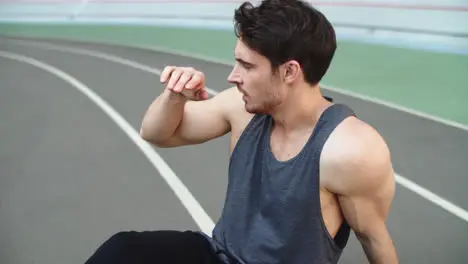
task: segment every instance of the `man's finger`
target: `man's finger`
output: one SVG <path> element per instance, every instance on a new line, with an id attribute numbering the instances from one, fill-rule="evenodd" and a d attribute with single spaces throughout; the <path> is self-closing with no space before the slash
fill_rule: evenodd
<path id="1" fill-rule="evenodd" d="M 169 79 L 167 86 L 168 89 L 173 90 L 173 89 L 175 85 L 179 80 L 179 79 L 183 72 L 181 69 L 175 69 L 172 73 Z"/>
<path id="2" fill-rule="evenodd" d="M 192 76 L 192 73 L 190 72 L 183 72 L 183 73 L 180 77 L 178 81 L 175 85 L 173 89 L 173 91 L 177 92 L 181 92 L 185 87 L 186 83 L 189 81 Z"/>
<path id="3" fill-rule="evenodd" d="M 185 85 L 185 88 L 190 89 L 199 88 L 201 84 L 202 86 L 203 84 L 203 73 L 199 72 L 196 72 L 192 77 L 189 82 Z"/>
<path id="4" fill-rule="evenodd" d="M 166 82 L 168 78 L 171 74 L 176 68 L 175 66 L 166 66 L 160 76 L 160 82 Z"/>

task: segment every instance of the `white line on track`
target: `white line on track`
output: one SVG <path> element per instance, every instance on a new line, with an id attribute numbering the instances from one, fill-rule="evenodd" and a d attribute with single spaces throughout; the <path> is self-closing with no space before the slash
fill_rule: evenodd
<path id="1" fill-rule="evenodd" d="M 131 125 L 107 102 L 88 87 L 72 76 L 59 69 L 38 60 L 15 53 L 0 50 L 0 57 L 2 57 L 32 65 L 48 72 L 60 78 L 74 87 L 85 95 L 106 113 L 142 151 L 164 179 L 166 181 L 202 231 L 210 236 L 214 225 L 212 220 L 188 189 L 171 169 L 158 153 L 154 150 L 150 144 L 143 140 Z"/>
<path id="2" fill-rule="evenodd" d="M 45 43 L 29 41 L 14 40 L 13 42 L 21 45 L 37 47 L 52 50 L 90 56 L 132 67 L 150 73 L 160 75 L 161 70 L 150 66 L 109 54 L 80 48 L 76 48 L 60 45 Z M 396 181 L 397 183 L 447 211 L 465 221 L 468 222 L 468 211 L 423 187 L 412 181 L 396 173 L 395 172 Z M 211 95 L 217 95 L 219 92 L 212 89 L 207 89 Z"/>
<path id="3" fill-rule="evenodd" d="M 38 42 L 17 40 L 13 40 L 14 43 L 20 45 L 36 47 L 46 49 L 65 52 L 76 54 L 89 56 L 102 59 L 113 62 L 121 64 L 147 72 L 158 75 L 160 75 L 162 71 L 159 69 L 155 68 L 130 60 L 116 56 L 101 52 L 65 46 Z M 207 88 L 207 90 L 212 96 L 218 93 L 211 89 Z"/>
<path id="4" fill-rule="evenodd" d="M 442 118 L 412 109 L 402 106 L 386 101 L 377 98 L 364 95 L 356 93 L 346 90 L 321 84 L 321 87 L 327 90 L 337 93 L 345 95 L 365 101 L 385 106 L 391 109 L 395 109 L 412 115 L 427 119 L 432 121 L 463 130 L 468 131 L 468 126 L 463 124 Z"/>

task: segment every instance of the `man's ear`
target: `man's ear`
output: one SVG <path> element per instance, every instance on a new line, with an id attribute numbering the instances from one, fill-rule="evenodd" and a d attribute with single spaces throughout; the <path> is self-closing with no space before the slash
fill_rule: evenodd
<path id="1" fill-rule="evenodd" d="M 291 84 L 301 77 L 302 71 L 302 70 L 299 63 L 298 62 L 294 60 L 290 60 L 283 64 L 282 69 L 283 67 L 283 72 L 282 70 L 284 80 L 287 84 Z"/>

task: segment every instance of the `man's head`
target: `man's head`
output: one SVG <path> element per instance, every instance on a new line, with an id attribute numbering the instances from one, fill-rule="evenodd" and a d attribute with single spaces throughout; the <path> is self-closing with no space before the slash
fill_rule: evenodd
<path id="1" fill-rule="evenodd" d="M 328 69 L 336 49 L 336 42 L 334 29 L 323 14 L 304 2 L 296 0 L 264 0 L 260 5 L 255 7 L 248 2 L 243 3 L 235 12 L 235 31 L 238 41 L 235 50 L 236 63 L 228 79 L 232 83 L 236 84 L 245 97 L 247 111 L 258 113 L 268 113 L 276 106 L 284 102 L 293 89 L 308 86 L 312 88 L 318 84 Z"/>

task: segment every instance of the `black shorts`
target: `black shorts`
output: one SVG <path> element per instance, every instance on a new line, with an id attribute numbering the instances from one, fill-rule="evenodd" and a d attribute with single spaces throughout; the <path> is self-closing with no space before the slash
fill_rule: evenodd
<path id="1" fill-rule="evenodd" d="M 207 239 L 201 234 L 191 231 L 181 231 L 162 230 L 158 231 L 150 231 L 138 232 L 134 231 L 120 232 L 112 236 L 101 245 L 84 264 L 144 264 L 148 263 L 155 264 L 178 264 L 176 263 L 193 264 L 218 264 L 222 263 L 215 253 Z"/>

